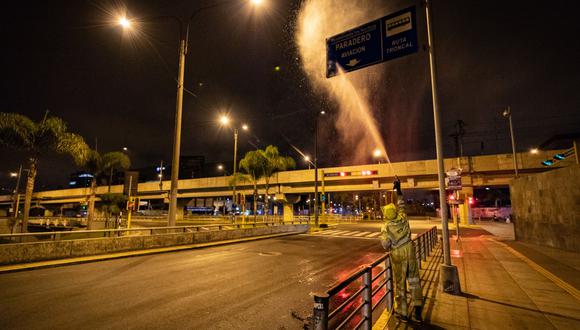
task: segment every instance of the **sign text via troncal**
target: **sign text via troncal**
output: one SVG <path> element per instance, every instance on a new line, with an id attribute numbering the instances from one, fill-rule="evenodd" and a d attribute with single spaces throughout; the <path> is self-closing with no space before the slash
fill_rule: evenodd
<path id="1" fill-rule="evenodd" d="M 418 51 L 417 40 L 417 34 L 415 14 L 415 7 L 412 6 L 342 33 L 327 39 L 327 77 L 335 76 L 338 72 L 338 67 L 347 72 L 414 53 Z"/>

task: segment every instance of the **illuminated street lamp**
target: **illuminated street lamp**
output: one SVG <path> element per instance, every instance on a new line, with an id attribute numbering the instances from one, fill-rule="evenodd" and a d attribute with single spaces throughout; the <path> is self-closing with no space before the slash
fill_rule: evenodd
<path id="1" fill-rule="evenodd" d="M 511 140 L 512 148 L 513 161 L 514 167 L 515 176 L 517 179 L 518 175 L 518 165 L 516 153 L 515 137 L 514 136 L 512 119 L 511 110 L 510 106 L 507 106 L 503 113 L 502 112 L 503 117 L 508 118 L 509 122 Z"/>
<path id="2" fill-rule="evenodd" d="M 537 148 L 531 148 L 530 151 L 531 154 L 537 154 L 539 153 L 539 149 Z"/>
<path id="3" fill-rule="evenodd" d="M 318 228 L 319 224 L 318 205 L 319 196 L 318 195 L 318 164 L 317 160 L 318 156 L 318 123 L 319 117 L 327 113 L 323 110 L 322 110 L 315 114 L 315 123 L 314 142 L 315 146 L 314 161 L 314 186 L 315 190 L 314 203 L 315 224 L 315 228 Z"/>
<path id="4" fill-rule="evenodd" d="M 176 109 L 175 117 L 174 138 L 172 157 L 172 163 L 170 197 L 168 220 L 168 226 L 176 226 L 177 201 L 179 165 L 181 138 L 181 128 L 183 99 L 184 79 L 185 59 L 188 49 L 189 32 L 191 23 L 194 17 L 202 11 L 232 3 L 236 1 L 225 1 L 201 7 L 194 11 L 186 21 L 181 18 L 176 16 L 166 16 L 156 17 L 159 19 L 166 18 L 175 20 L 179 24 L 180 32 L 179 55 L 179 62 L 177 86 Z M 132 28 L 132 23 L 127 17 L 121 17 L 118 22 L 123 28 L 128 29 Z M 261 5 L 264 0 L 251 0 L 250 3 L 255 6 Z"/>
<path id="5" fill-rule="evenodd" d="M 377 148 L 373 152 L 373 157 L 378 160 L 379 165 L 381 162 L 381 158 L 382 154 L 381 150 Z"/>
<path id="6" fill-rule="evenodd" d="M 237 163 L 237 156 L 238 134 L 239 131 L 237 127 L 233 127 L 232 129 L 234 133 L 234 143 L 233 166 L 233 197 L 232 202 L 233 200 L 234 208 L 237 201 L 236 196 L 236 185 Z M 223 126 L 231 127 L 230 123 L 231 121 L 229 117 L 225 115 L 221 115 L 219 119 L 220 124 Z M 246 124 L 242 124 L 241 127 L 242 130 L 247 131 L 249 130 L 249 126 Z"/>

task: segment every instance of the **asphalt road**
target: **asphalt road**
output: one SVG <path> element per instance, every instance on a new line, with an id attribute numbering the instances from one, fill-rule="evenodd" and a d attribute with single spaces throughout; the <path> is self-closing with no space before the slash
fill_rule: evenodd
<path id="1" fill-rule="evenodd" d="M 292 311 L 303 317 L 310 315 L 313 302 L 310 293 L 323 290 L 336 281 L 344 278 L 358 266 L 377 259 L 382 253 L 378 240 L 331 236 L 294 235 L 279 238 L 194 250 L 27 271 L 0 275 L 0 325 L 6 329 L 77 329 L 81 328 L 100 329 L 136 328 L 241 329 L 302 329 L 302 322 L 291 316 Z M 380 223 L 367 228 L 378 230 Z"/>

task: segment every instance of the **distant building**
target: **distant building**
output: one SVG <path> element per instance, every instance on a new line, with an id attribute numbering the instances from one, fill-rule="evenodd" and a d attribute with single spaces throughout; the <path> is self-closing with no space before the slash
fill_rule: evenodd
<path id="1" fill-rule="evenodd" d="M 90 187 L 92 181 L 94 177 L 93 174 L 89 173 L 85 171 L 79 171 L 70 175 L 70 179 L 68 185 L 69 188 L 79 188 Z"/>

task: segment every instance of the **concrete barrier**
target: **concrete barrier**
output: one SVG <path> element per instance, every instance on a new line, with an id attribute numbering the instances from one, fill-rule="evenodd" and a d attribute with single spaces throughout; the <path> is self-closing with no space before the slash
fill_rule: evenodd
<path id="1" fill-rule="evenodd" d="M 187 233 L 164 234 L 149 236 L 131 236 L 55 241 L 9 244 L 0 245 L 0 265 L 22 263 L 69 258 L 137 250 L 212 242 L 291 232 L 304 232 L 308 231 L 308 225 L 279 225 L 266 227 L 213 231 L 199 231 Z"/>

